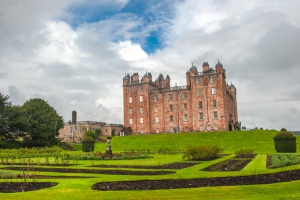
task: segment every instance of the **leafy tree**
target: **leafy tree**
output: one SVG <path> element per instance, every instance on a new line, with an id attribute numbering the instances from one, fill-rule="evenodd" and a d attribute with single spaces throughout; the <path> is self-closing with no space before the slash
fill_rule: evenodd
<path id="1" fill-rule="evenodd" d="M 96 139 L 97 135 L 96 135 L 95 131 L 91 130 L 89 130 L 85 132 L 85 137 L 93 137 L 91 138 Z"/>
<path id="2" fill-rule="evenodd" d="M 116 129 L 112 129 L 111 135 L 114 136 L 115 136 Z"/>
<path id="3" fill-rule="evenodd" d="M 8 101 L 9 97 L 0 93 L 0 148 L 6 148 L 19 147 L 21 142 L 17 142 L 20 136 L 21 137 L 22 136 L 24 128 L 24 123 L 21 119 L 21 115 L 20 108 L 21 107 L 12 105 L 11 102 Z"/>
<path id="4" fill-rule="evenodd" d="M 34 98 L 36 99 L 31 99 L 25 102 L 21 108 L 22 117 L 22 121 L 26 123 L 24 129 L 26 135 L 24 138 L 24 142 L 25 146 L 29 147 L 40 146 L 52 146 L 57 145 L 59 141 L 57 137 L 59 133 L 58 131 L 63 127 L 63 120 L 61 116 L 59 116 L 55 109 L 49 105 L 46 101 L 38 98 Z"/>
<path id="5" fill-rule="evenodd" d="M 95 129 L 96 136 L 99 137 L 101 136 L 101 130 L 99 129 Z"/>

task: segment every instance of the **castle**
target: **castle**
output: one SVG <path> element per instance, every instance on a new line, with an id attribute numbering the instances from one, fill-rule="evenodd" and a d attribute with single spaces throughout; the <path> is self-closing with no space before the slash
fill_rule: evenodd
<path id="1" fill-rule="evenodd" d="M 186 86 L 170 87 L 170 77 L 159 74 L 158 78 L 153 83 L 151 73 L 147 72 L 139 81 L 139 74 L 135 73 L 132 75 L 127 74 L 123 79 L 124 122 L 124 127 L 131 127 L 133 134 L 154 133 L 191 132 L 202 132 L 224 130 L 228 130 L 232 131 L 237 129 L 240 125 L 238 122 L 238 117 L 236 95 L 236 87 L 232 84 L 228 85 L 226 81 L 226 71 L 220 61 L 216 64 L 215 69 L 209 67 L 208 62 L 204 62 L 202 66 L 202 72 L 198 72 L 197 68 L 193 65 L 186 73 Z"/>

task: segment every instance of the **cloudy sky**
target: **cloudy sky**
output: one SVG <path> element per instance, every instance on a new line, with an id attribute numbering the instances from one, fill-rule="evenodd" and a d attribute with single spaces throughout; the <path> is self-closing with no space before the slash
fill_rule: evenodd
<path id="1" fill-rule="evenodd" d="M 92 120 L 113 123 L 123 123 L 123 114 L 122 79 L 126 73 L 138 72 L 141 76 L 147 71 L 152 73 L 154 79 L 161 73 L 171 76 L 171 85 L 185 85 L 185 72 L 190 68 L 192 63 L 200 70 L 203 62 L 209 62 L 212 67 L 220 60 L 227 72 L 227 82 L 234 84 L 237 88 L 239 120 L 248 128 L 258 127 L 279 129 L 284 127 L 290 130 L 300 130 L 300 14 L 300 0 L 249 0 L 245 1 L 235 0 L 159 0 L 28 0 L 1 0 L 0 13 L 0 92 L 9 95 L 13 104 L 21 105 L 30 98 L 41 98 L 49 102 L 66 121 L 70 120 L 72 110 L 78 111 L 78 120 Z"/>

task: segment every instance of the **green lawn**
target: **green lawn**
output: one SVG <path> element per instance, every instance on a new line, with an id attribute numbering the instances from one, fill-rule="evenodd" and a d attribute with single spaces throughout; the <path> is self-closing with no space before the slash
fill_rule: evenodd
<path id="1" fill-rule="evenodd" d="M 92 185 L 99 182 L 108 181 L 142 180 L 149 179 L 182 179 L 206 177 L 237 176 L 255 174 L 271 173 L 286 170 L 299 168 L 300 165 L 293 166 L 276 169 L 266 169 L 266 159 L 268 154 L 275 154 L 273 143 L 273 137 L 277 131 L 245 131 L 243 132 L 192 133 L 174 134 L 114 137 L 111 144 L 114 151 L 122 151 L 132 149 L 149 149 L 155 153 L 160 147 L 167 146 L 178 149 L 183 149 L 189 145 L 216 144 L 224 148 L 224 152 L 228 155 L 215 160 L 202 162 L 194 166 L 188 168 L 176 170 L 176 174 L 148 176 L 111 175 L 97 174 L 73 174 L 79 176 L 92 176 L 95 178 L 69 179 L 39 179 L 38 182 L 47 181 L 58 182 L 57 186 L 50 188 L 29 192 L 4 194 L 0 192 L 0 199 L 50 199 L 57 199 L 61 200 L 68 199 L 300 199 L 299 181 L 272 184 L 256 185 L 233 186 L 209 187 L 186 189 L 156 190 L 152 191 L 95 191 L 91 190 Z M 79 166 L 73 166 L 69 168 L 87 168 L 91 165 L 96 164 L 125 165 L 159 165 L 169 163 L 182 161 L 182 154 L 172 155 L 165 155 L 153 154 L 154 158 L 130 160 L 93 160 L 78 161 Z M 252 148 L 257 155 L 242 171 L 222 172 L 216 172 L 202 171 L 200 170 L 214 164 L 234 157 L 234 151 L 245 148 Z M 100 151 L 104 152 L 106 144 L 96 144 L 96 151 Z M 73 175 L 71 174 L 48 172 L 39 172 L 39 174 L 56 175 Z M 8 181 L 13 181 L 22 182 L 22 179 L 14 179 Z M 128 169 L 124 168 L 121 170 L 142 170 L 140 169 Z M 5 179 L 0 179 L 1 182 L 5 182 Z M 76 147 L 80 150 L 80 144 Z M 80 151 L 72 153 L 82 153 Z M 294 155 L 299 155 L 295 152 Z"/>

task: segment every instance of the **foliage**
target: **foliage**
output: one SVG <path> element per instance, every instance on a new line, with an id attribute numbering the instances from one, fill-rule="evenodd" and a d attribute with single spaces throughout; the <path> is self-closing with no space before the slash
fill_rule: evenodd
<path id="1" fill-rule="evenodd" d="M 274 145 L 277 152 L 296 152 L 296 137 L 291 133 L 284 128 L 279 132 L 278 132 L 274 138 Z"/>
<path id="2" fill-rule="evenodd" d="M 94 151 L 95 141 L 91 136 L 86 136 L 88 137 L 83 138 L 82 143 L 82 151 L 85 152 L 92 152 Z"/>
<path id="3" fill-rule="evenodd" d="M 195 161 L 204 160 L 211 160 L 219 157 L 219 154 L 224 150 L 218 146 L 214 145 L 202 145 L 200 146 L 191 146 L 187 147 L 187 148 L 183 155 L 183 159 L 192 160 L 197 160 Z"/>
<path id="4" fill-rule="evenodd" d="M 271 168 L 277 168 L 293 165 L 299 164 L 300 162 L 300 157 L 295 155 L 272 155 L 272 160 L 270 169 Z"/>
<path id="5" fill-rule="evenodd" d="M 115 136 L 116 129 L 112 129 L 111 135 L 114 136 Z"/>
<path id="6" fill-rule="evenodd" d="M 93 152 L 95 153 L 82 154 L 78 154 L 70 155 L 69 159 L 78 160 L 125 160 L 140 159 L 153 158 L 153 156 L 146 154 L 141 154 L 137 152 L 129 152 L 115 153 L 114 152 L 112 156 L 106 155 L 105 153 L 99 152 Z"/>
<path id="7" fill-rule="evenodd" d="M 124 135 L 132 135 L 133 130 L 132 129 L 131 127 L 126 127 L 124 126 L 121 132 L 124 132 Z"/>
<path id="8" fill-rule="evenodd" d="M 235 152 L 237 158 L 252 158 L 254 156 L 253 149 L 245 148 L 246 149 L 242 149 Z"/>
<path id="9" fill-rule="evenodd" d="M 91 130 L 89 130 L 85 132 L 85 137 L 93 137 L 91 138 L 96 139 L 97 135 L 95 131 Z"/>
<path id="10" fill-rule="evenodd" d="M 99 129 L 95 129 L 96 136 L 99 137 L 101 136 L 101 130 Z"/>
<path id="11" fill-rule="evenodd" d="M 31 99 L 25 102 L 21 108 L 22 116 L 23 120 L 25 124 L 24 132 L 26 132 L 26 136 L 24 138 L 24 145 L 28 147 L 33 147 L 52 146 L 57 145 L 59 141 L 57 137 L 59 133 L 58 132 L 63 126 L 63 120 L 61 116 L 59 116 L 55 109 L 49 105 L 46 101 L 41 99 L 37 98 L 35 99 Z"/>
<path id="12" fill-rule="evenodd" d="M 0 93 L 0 148 L 10 148 L 14 147 L 18 148 L 20 144 L 17 141 L 18 138 L 23 135 L 24 123 L 21 119 L 21 114 L 19 106 L 15 106 L 10 103 L 12 102 L 8 102 L 9 96 L 4 96 L 4 95 Z"/>

